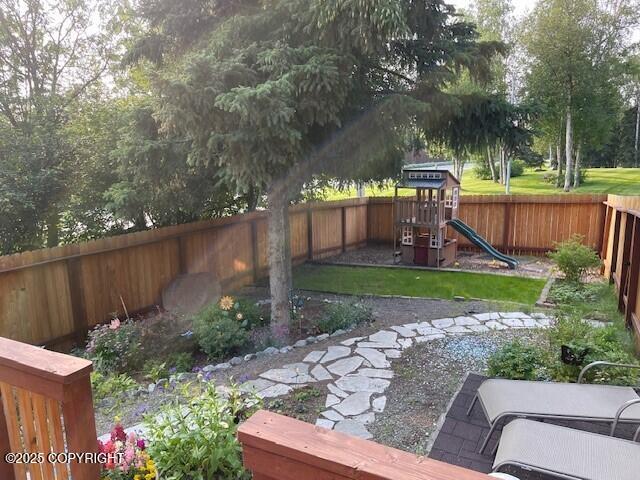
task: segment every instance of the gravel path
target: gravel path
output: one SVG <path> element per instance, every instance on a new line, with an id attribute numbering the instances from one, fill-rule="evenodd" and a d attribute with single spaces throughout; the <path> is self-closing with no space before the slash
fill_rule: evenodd
<path id="1" fill-rule="evenodd" d="M 384 413 L 376 415 L 376 421 L 368 428 L 376 442 L 420 455 L 428 454 L 441 415 L 445 414 L 448 405 L 469 372 L 485 373 L 487 358 L 504 344 L 516 338 L 524 339 L 528 343 L 542 342 L 542 333 L 536 330 L 518 329 L 497 331 L 475 335 L 448 337 L 417 345 L 403 352 L 403 356 L 393 364 L 394 377 L 386 393 L 388 401 Z"/>

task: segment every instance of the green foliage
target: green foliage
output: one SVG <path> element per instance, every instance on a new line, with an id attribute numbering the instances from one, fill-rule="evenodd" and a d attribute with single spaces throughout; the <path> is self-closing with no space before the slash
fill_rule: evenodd
<path id="1" fill-rule="evenodd" d="M 121 322 L 116 318 L 109 324 L 96 326 L 89 334 L 89 338 L 86 348 L 85 354 L 94 364 L 96 370 L 105 374 L 118 373 L 135 370 L 141 362 L 140 333 L 136 324 L 132 321 Z"/>
<path id="2" fill-rule="evenodd" d="M 573 282 L 580 282 L 589 269 L 600 266 L 601 262 L 595 251 L 583 243 L 584 237 L 581 235 L 573 234 L 571 238 L 563 242 L 556 244 L 556 251 L 548 253 L 549 258 L 555 261 L 558 268 L 564 273 L 566 281 Z"/>
<path id="3" fill-rule="evenodd" d="M 143 373 L 145 377 L 152 382 L 156 383 L 159 379 L 168 377 L 168 370 L 166 362 L 161 362 L 157 360 L 148 360 L 143 367 Z"/>
<path id="4" fill-rule="evenodd" d="M 473 172 L 474 177 L 480 180 L 492 180 L 492 176 L 491 171 L 489 165 L 485 161 L 481 161 L 474 167 Z"/>
<path id="5" fill-rule="evenodd" d="M 555 281 L 549 293 L 548 299 L 554 303 L 562 305 L 565 304 L 572 305 L 583 303 L 593 303 L 599 299 L 604 285 L 601 282 L 584 284 L 582 283 L 566 281 Z"/>
<path id="6" fill-rule="evenodd" d="M 618 363 L 637 364 L 638 360 L 633 353 L 633 343 L 628 332 L 616 324 L 598 328 L 593 326 L 574 316 L 575 317 L 560 317 L 552 329 L 548 331 L 549 342 L 553 359 L 549 366 L 550 373 L 556 381 L 575 381 L 583 367 L 595 361 L 608 361 Z M 636 385 L 638 381 L 638 371 L 612 368 L 593 369 L 588 375 L 587 380 L 593 383 L 604 383 L 626 385 Z M 569 347 L 579 361 L 576 365 L 567 365 L 561 361 L 560 354 L 562 345 Z"/>
<path id="7" fill-rule="evenodd" d="M 106 375 L 97 371 L 91 372 L 91 383 L 93 394 L 95 400 L 100 400 L 113 397 L 119 397 L 128 392 L 137 389 L 138 385 L 135 380 L 126 374 L 122 374 Z"/>
<path id="8" fill-rule="evenodd" d="M 175 373 L 190 372 L 194 365 L 194 359 L 191 353 L 185 352 L 177 352 L 169 355 L 167 359 L 167 363 L 169 367 L 169 372 L 174 371 Z"/>
<path id="9" fill-rule="evenodd" d="M 523 344 L 519 339 L 507 344 L 490 356 L 488 360 L 488 374 L 493 377 L 499 377 L 517 380 L 539 380 L 545 376 L 543 372 L 546 362 L 546 352 L 542 349 L 538 347 Z"/>
<path id="10" fill-rule="evenodd" d="M 229 311 L 222 310 L 218 304 L 214 304 L 207 307 L 195 317 L 193 323 L 195 335 L 199 344 L 201 349 L 211 358 L 225 358 L 238 351 L 248 343 L 248 336 L 243 324 L 245 321 L 229 314 Z"/>
<path id="11" fill-rule="evenodd" d="M 321 318 L 316 322 L 315 326 L 320 333 L 332 333 L 342 328 L 342 330 L 368 322 L 372 321 L 372 314 L 371 309 L 360 303 L 344 303 L 332 303 L 328 304 Z"/>
<path id="12" fill-rule="evenodd" d="M 524 173 L 526 165 L 525 165 L 524 161 L 520 160 L 513 160 L 511 163 L 511 178 L 522 176 Z"/>
<path id="13" fill-rule="evenodd" d="M 242 450 L 236 436 L 238 425 L 255 412 L 259 405 L 259 401 L 253 397 L 244 396 L 235 388 L 230 391 L 228 399 L 222 398 L 216 391 L 214 386 L 210 385 L 203 394 L 190 400 L 185 404 L 175 403 L 164 408 L 160 414 L 145 419 L 149 443 L 148 450 L 151 457 L 156 462 L 161 478 L 168 480 L 207 480 L 211 479 L 228 480 L 241 480 L 250 478 L 250 474 L 244 470 L 242 459 Z"/>

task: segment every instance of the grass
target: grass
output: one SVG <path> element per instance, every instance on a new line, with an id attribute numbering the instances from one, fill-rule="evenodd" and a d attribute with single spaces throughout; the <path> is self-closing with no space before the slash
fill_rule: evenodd
<path id="1" fill-rule="evenodd" d="M 625 195 L 640 195 L 640 169 L 630 168 L 588 168 L 585 183 L 571 192 L 575 193 L 607 193 Z M 550 170 L 542 171 L 527 170 L 524 175 L 512 179 L 511 194 L 555 194 L 563 192 L 553 185 L 543 180 L 544 174 Z M 475 177 L 472 170 L 467 170 L 464 175 L 462 181 L 462 195 L 483 194 L 505 194 L 504 186 L 488 180 L 480 180 Z M 327 200 L 335 200 L 356 197 L 355 189 L 342 190 L 344 191 L 332 190 L 327 191 Z M 366 192 L 367 196 L 393 196 L 394 187 L 390 184 L 387 188 L 367 187 Z M 407 189 L 400 192 L 409 195 L 414 192 Z"/>
<path id="2" fill-rule="evenodd" d="M 545 284 L 545 280 L 519 277 L 475 273 L 420 270 L 415 269 L 318 265 L 304 265 L 294 270 L 294 284 L 297 289 L 311 290 L 347 294 L 399 295 L 419 297 L 450 299 L 457 296 L 532 305 L 536 302 Z"/>

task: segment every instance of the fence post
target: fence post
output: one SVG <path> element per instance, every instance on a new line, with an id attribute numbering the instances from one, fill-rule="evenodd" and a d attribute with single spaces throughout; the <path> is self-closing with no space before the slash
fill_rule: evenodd
<path id="1" fill-rule="evenodd" d="M 0 388 L 4 405 L 0 427 L 7 431 L 8 435 L 0 431 L 0 451 L 6 449 L 7 438 L 12 452 L 22 451 L 23 445 L 30 445 L 32 452 L 41 451 L 45 456 L 49 453 L 97 453 L 98 449 L 90 380 L 92 365 L 89 361 L 0 337 Z M 64 464 L 45 462 L 28 466 L 29 470 L 35 469 L 30 478 L 54 478 L 54 471 L 60 480 L 68 480 Z M 98 480 L 101 465 L 97 463 L 82 463 L 72 460 L 69 464 L 72 478 L 80 480 Z M 5 466 L 0 464 L 0 472 L 4 480 Z M 18 472 L 23 465 L 14 465 Z"/>
<path id="2" fill-rule="evenodd" d="M 74 329 L 73 333 L 78 344 L 83 344 L 88 330 L 87 320 L 85 314 L 84 292 L 83 287 L 81 265 L 81 258 L 71 258 L 66 260 L 66 267 L 68 278 L 69 288 L 69 292 L 71 303 L 73 319 Z"/>
<path id="3" fill-rule="evenodd" d="M 640 271 L 640 218 L 634 216 L 633 225 L 633 230 L 631 244 L 631 250 L 629 256 L 631 263 L 629 267 L 628 277 L 627 298 L 626 308 L 624 313 L 627 326 L 631 327 L 632 323 L 632 315 L 636 308 L 637 304 L 637 294 Z"/>

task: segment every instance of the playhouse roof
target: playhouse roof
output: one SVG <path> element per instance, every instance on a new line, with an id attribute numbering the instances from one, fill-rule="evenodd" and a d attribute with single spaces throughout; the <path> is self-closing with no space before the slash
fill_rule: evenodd
<path id="1" fill-rule="evenodd" d="M 418 164 L 405 166 L 402 171 L 402 180 L 397 184 L 397 188 L 441 189 L 454 187 L 460 185 L 460 181 L 448 170 L 444 169 L 435 169 Z"/>

